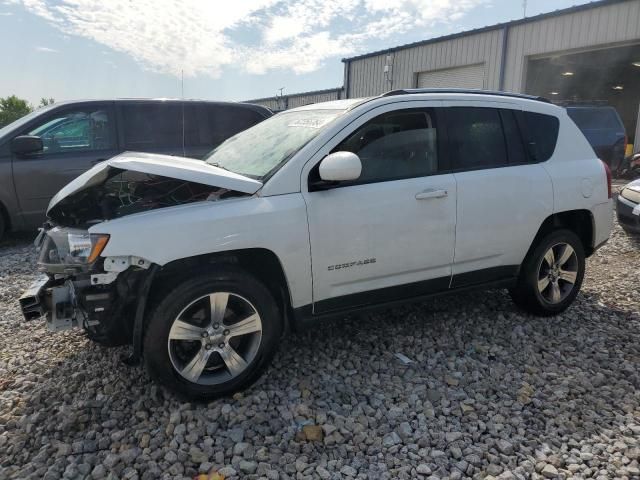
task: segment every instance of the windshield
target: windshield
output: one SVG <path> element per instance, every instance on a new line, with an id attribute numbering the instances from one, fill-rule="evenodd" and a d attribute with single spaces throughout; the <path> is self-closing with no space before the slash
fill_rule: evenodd
<path id="1" fill-rule="evenodd" d="M 274 172 L 329 124 L 344 112 L 342 110 L 304 110 L 306 111 L 285 112 L 277 115 L 251 128 L 232 137 L 213 150 L 204 158 L 208 163 L 252 178 L 260 179 Z"/>
<path id="2" fill-rule="evenodd" d="M 15 129 L 18 129 L 33 119 L 52 109 L 58 105 L 52 105 L 50 106 L 42 107 L 24 116 L 7 125 L 0 129 L 0 139 L 6 134 Z"/>

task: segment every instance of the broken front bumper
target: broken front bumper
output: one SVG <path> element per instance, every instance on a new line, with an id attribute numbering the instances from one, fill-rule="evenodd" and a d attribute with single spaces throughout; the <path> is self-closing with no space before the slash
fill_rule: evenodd
<path id="1" fill-rule="evenodd" d="M 25 320 L 34 320 L 39 318 L 46 313 L 46 309 L 44 296 L 47 288 L 51 282 L 48 276 L 41 276 L 38 280 L 34 281 L 31 285 L 22 295 L 19 299 L 20 306 Z"/>
<path id="2" fill-rule="evenodd" d="M 77 280 L 65 279 L 55 280 L 45 276 L 38 279 L 23 293 L 19 300 L 24 318 L 28 321 L 37 319 L 46 316 L 47 326 L 50 331 L 58 331 L 80 326 L 89 322 L 86 311 L 80 305 L 94 300 L 84 289 L 90 285 L 89 280 Z M 108 293 L 100 295 L 100 299 L 105 303 L 111 302 L 111 297 Z M 97 310 L 99 306 L 93 305 Z"/>

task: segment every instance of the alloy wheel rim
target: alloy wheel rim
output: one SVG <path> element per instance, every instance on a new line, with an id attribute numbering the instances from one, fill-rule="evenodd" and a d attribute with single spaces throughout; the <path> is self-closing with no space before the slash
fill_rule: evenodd
<path id="1" fill-rule="evenodd" d="M 578 274 L 578 262 L 577 255 L 572 246 L 563 242 L 555 244 L 549 248 L 541 260 L 538 271 L 537 284 L 538 291 L 544 301 L 550 304 L 556 304 L 560 303 L 568 297 L 574 289 Z"/>
<path id="2" fill-rule="evenodd" d="M 256 357 L 262 338 L 262 321 L 257 309 L 245 297 L 229 292 L 216 292 L 200 297 L 188 304 L 174 320 L 169 333 L 167 347 L 172 366 L 181 377 L 190 382 L 202 385 L 215 385 L 224 383 L 242 374 Z"/>

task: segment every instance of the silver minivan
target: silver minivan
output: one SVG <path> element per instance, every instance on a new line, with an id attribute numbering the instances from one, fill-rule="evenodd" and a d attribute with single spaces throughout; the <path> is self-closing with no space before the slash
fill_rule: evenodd
<path id="1" fill-rule="evenodd" d="M 49 201 L 63 186 L 94 165 L 125 151 L 149 152 L 200 158 L 223 141 L 271 116 L 272 112 L 265 107 L 250 104 L 186 100 L 140 99 L 65 102 L 42 108 L 0 129 L 0 239 L 5 232 L 34 229 L 42 224 Z"/>

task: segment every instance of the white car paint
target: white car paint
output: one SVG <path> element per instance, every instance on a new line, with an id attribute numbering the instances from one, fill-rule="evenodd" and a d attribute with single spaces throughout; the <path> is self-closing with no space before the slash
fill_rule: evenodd
<path id="1" fill-rule="evenodd" d="M 314 302 L 349 294 L 450 276 L 455 244 L 455 220 L 456 184 L 453 175 L 440 175 L 368 184 L 309 193 L 307 179 L 312 168 L 353 131 L 378 115 L 399 109 L 396 103 L 388 103 L 368 110 L 357 118 L 346 129 L 323 146 L 304 166 L 301 177 L 303 194 L 307 204 L 313 273 Z M 441 106 L 439 101 L 413 101 L 401 104 L 403 108 L 427 108 Z M 330 267 L 374 258 L 376 262 L 329 270 Z M 443 196 L 420 199 L 415 197 L 429 191 L 445 191 Z"/>
<path id="2" fill-rule="evenodd" d="M 165 155 L 136 152 L 126 152 L 98 164 L 75 179 L 58 192 L 51 200 L 47 210 L 50 210 L 64 198 L 88 187 L 99 183 L 105 180 L 110 169 L 114 168 L 162 176 L 209 185 L 251 194 L 256 192 L 263 185 L 260 181 L 219 168 L 202 161 L 188 158 Z"/>
<path id="3" fill-rule="evenodd" d="M 526 164 L 461 172 L 455 173 L 457 188 L 456 231 L 456 243 L 454 263 L 452 269 L 453 275 L 494 267 L 520 265 L 529 248 L 543 220 L 553 213 L 553 191 L 551 181 L 542 164 Z M 503 99 L 477 100 L 473 102 L 454 100 L 442 101 L 442 107 L 453 107 L 466 106 L 509 109 L 514 109 L 514 104 Z"/>
<path id="4" fill-rule="evenodd" d="M 356 154 L 349 152 L 336 152 L 324 158 L 320 164 L 319 169 L 320 178 L 327 181 L 339 181 L 356 180 L 360 177 L 362 169 L 362 165 L 360 160 Z"/>
<path id="5" fill-rule="evenodd" d="M 199 202 L 145 212 L 104 222 L 89 228 L 90 233 L 107 233 L 111 237 L 102 255 L 106 257 L 133 256 L 140 257 L 162 266 L 179 259 L 210 253 L 253 248 L 268 249 L 278 257 L 286 274 L 289 290 L 295 307 L 311 303 L 311 266 L 309 254 L 307 219 L 304 201 L 298 193 L 280 196 L 266 197 L 255 196 L 214 202 Z"/>
<path id="6" fill-rule="evenodd" d="M 576 127 L 560 107 L 532 100 L 473 94 L 429 94 L 425 93 L 305 106 L 295 110 L 348 109 L 298 152 L 260 188 L 262 183 L 203 164 L 184 166 L 172 157 L 160 159 L 153 155 L 116 162 L 120 169 L 126 164 L 143 171 L 235 189 L 253 196 L 214 202 L 201 202 L 141 213 L 97 224 L 89 232 L 111 235 L 103 256 L 138 256 L 160 265 L 196 255 L 246 248 L 265 248 L 275 253 L 283 266 L 294 308 L 345 295 L 432 279 L 450 278 L 453 273 L 462 273 L 495 266 L 520 264 L 543 220 L 552 213 L 576 209 L 588 210 L 593 214 L 596 246 L 609 236 L 612 216 L 603 167 Z M 309 172 L 331 149 L 367 120 L 382 112 L 415 107 L 439 107 L 454 102 L 459 105 L 522 109 L 554 115 L 560 119 L 560 133 L 555 154 L 545 163 L 429 176 L 313 192 L 308 189 Z M 56 197 L 57 201 L 95 180 L 113 160 L 71 183 Z M 593 184 L 592 194 L 586 198 L 581 192 L 585 178 Z M 355 262 L 364 263 L 336 271 L 335 266 Z"/>

